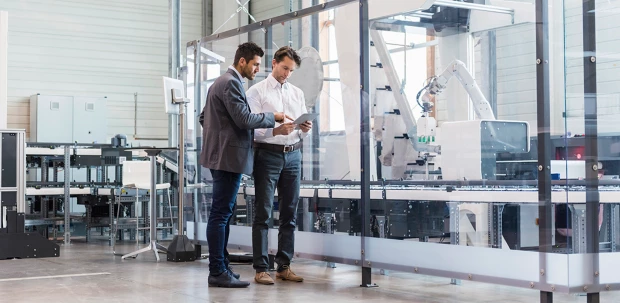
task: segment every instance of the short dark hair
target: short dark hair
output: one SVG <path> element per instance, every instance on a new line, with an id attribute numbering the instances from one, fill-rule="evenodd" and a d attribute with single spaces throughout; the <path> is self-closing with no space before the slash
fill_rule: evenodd
<path id="1" fill-rule="evenodd" d="M 281 62 L 286 57 L 290 58 L 290 59 L 295 61 L 296 64 L 299 68 L 301 65 L 301 59 L 294 49 L 288 46 L 283 46 L 285 47 L 282 47 L 274 54 L 274 58 L 276 62 L 277 63 Z"/>
<path id="2" fill-rule="evenodd" d="M 264 57 L 264 52 L 262 48 L 256 44 L 252 42 L 247 42 L 238 46 L 237 50 L 235 54 L 233 65 L 237 65 L 242 57 L 247 63 L 254 59 L 254 56 Z"/>

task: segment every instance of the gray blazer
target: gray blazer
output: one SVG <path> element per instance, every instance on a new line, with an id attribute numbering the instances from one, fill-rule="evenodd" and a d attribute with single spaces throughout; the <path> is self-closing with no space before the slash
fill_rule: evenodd
<path id="1" fill-rule="evenodd" d="M 275 124 L 274 113 L 264 113 L 252 114 L 247 102 L 243 84 L 234 71 L 228 69 L 226 73 L 217 78 L 208 91 L 205 105 L 199 119 L 203 129 L 203 143 L 200 164 L 206 168 L 248 175 L 252 174 L 253 160 L 253 140 L 255 128 L 273 128 Z"/>

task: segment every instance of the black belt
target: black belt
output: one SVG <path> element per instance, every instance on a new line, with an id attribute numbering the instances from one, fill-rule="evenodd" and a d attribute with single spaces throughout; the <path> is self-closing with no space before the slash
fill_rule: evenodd
<path id="1" fill-rule="evenodd" d="M 264 149 L 277 152 L 281 152 L 286 153 L 295 151 L 301 149 L 302 145 L 302 141 L 298 141 L 298 142 L 292 145 L 279 145 L 275 144 L 263 143 L 255 142 L 253 147 L 257 148 Z"/>

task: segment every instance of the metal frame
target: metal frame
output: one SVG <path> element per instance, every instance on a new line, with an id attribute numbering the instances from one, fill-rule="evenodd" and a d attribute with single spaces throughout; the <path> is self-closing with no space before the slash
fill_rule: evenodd
<path id="1" fill-rule="evenodd" d="M 539 268 L 541 273 L 540 282 L 547 283 L 547 276 L 545 273 L 547 269 L 547 262 L 546 253 L 552 251 L 552 216 L 550 162 L 551 157 L 550 114 L 550 68 L 549 63 L 550 55 L 549 32 L 549 5 L 548 0 L 536 0 L 535 10 L 536 12 L 536 36 L 537 110 L 538 144 L 538 186 L 539 208 L 539 245 L 540 249 L 539 260 Z M 553 302 L 553 293 L 548 291 L 540 290 L 540 303 L 549 303 Z"/>
<path id="2" fill-rule="evenodd" d="M 69 246 L 71 233 L 70 232 L 71 210 L 70 187 L 71 170 L 70 159 L 70 146 L 64 146 L 64 169 L 63 173 L 64 179 L 64 198 L 63 202 L 64 216 L 64 244 Z"/>
<path id="3" fill-rule="evenodd" d="M 592 263 L 591 265 L 593 281 L 592 285 L 599 285 L 599 238 L 598 217 L 600 204 L 598 174 L 598 161 L 597 88 L 596 47 L 596 5 L 594 0 L 587 0 L 582 2 L 583 33 L 584 94 L 585 146 L 586 176 L 586 208 L 585 212 L 586 226 L 586 245 L 587 253 L 592 255 Z M 600 302 L 600 294 L 597 292 L 587 293 L 587 303 L 596 303 Z"/>
<path id="4" fill-rule="evenodd" d="M 370 137 L 370 71 L 370 61 L 369 57 L 370 45 L 370 28 L 368 0 L 361 0 L 359 11 L 359 31 L 360 53 L 360 135 L 361 150 L 360 159 L 361 160 L 360 167 L 362 171 L 361 178 L 361 199 L 360 203 L 361 221 L 361 249 L 362 271 L 362 282 L 361 286 L 366 287 L 377 286 L 372 283 L 371 276 L 371 263 L 366 261 L 366 255 L 363 253 L 366 248 L 366 237 L 372 237 L 370 230 L 370 221 L 371 217 L 370 212 L 370 156 L 371 152 Z"/>
<path id="5" fill-rule="evenodd" d="M 280 23 L 291 21 L 315 14 L 325 10 L 330 10 L 349 3 L 358 2 L 357 0 L 333 0 L 322 4 L 313 6 L 293 12 L 257 22 L 251 24 L 212 35 L 203 38 L 199 41 L 202 43 L 233 37 L 241 34 L 263 29 L 265 27 Z M 366 0 L 362 0 L 362 2 L 366 2 Z"/>

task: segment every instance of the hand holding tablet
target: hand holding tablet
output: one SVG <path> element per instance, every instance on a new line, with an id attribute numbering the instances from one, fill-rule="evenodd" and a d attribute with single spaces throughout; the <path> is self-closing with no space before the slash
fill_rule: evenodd
<path id="1" fill-rule="evenodd" d="M 303 114 L 294 121 L 293 122 L 296 126 L 295 130 L 296 129 L 300 129 L 299 125 L 309 121 L 312 121 L 318 117 L 320 115 L 317 113 L 307 113 Z"/>

